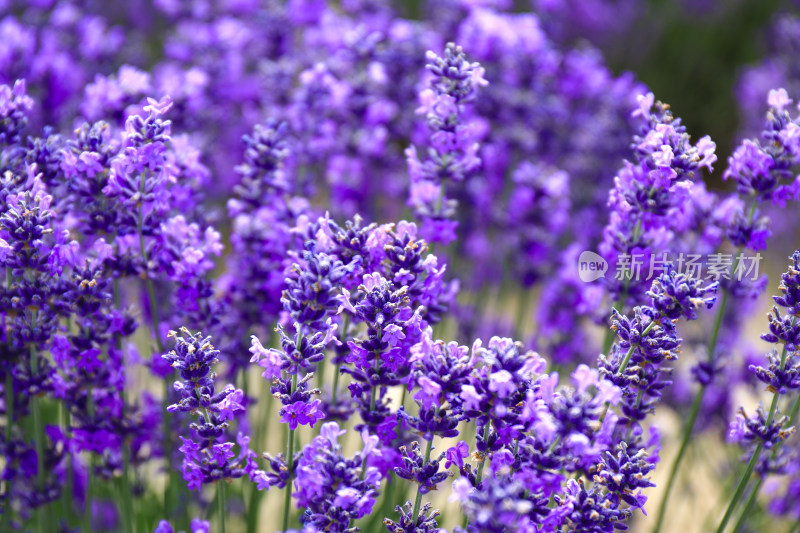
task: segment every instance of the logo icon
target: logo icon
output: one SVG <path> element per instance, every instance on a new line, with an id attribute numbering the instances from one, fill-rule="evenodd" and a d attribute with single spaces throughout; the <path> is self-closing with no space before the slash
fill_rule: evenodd
<path id="1" fill-rule="evenodd" d="M 608 264 L 606 260 L 594 252 L 590 251 L 583 251 L 580 255 L 578 261 L 578 270 L 579 278 L 584 282 L 591 282 L 605 276 L 608 269 Z"/>

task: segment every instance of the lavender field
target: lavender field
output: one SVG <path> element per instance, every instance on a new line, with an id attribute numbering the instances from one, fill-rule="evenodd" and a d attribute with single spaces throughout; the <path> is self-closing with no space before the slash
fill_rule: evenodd
<path id="1" fill-rule="evenodd" d="M 800 4 L 773 0 L 412 0 L 0 0 L 0 532 L 67 533 L 612 533 L 800 532 L 800 256 Z"/>

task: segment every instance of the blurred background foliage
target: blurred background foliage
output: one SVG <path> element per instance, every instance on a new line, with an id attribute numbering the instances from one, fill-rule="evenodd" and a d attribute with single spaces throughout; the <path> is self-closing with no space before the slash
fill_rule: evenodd
<path id="1" fill-rule="evenodd" d="M 587 41 L 602 50 L 608 65 L 616 73 L 631 71 L 654 92 L 657 98 L 670 104 L 676 116 L 683 117 L 685 125 L 695 139 L 707 134 L 718 144 L 717 154 L 723 162 L 732 151 L 740 128 L 740 116 L 735 94 L 735 85 L 743 67 L 758 63 L 767 53 L 771 27 L 776 17 L 783 13 L 800 13 L 800 2 L 783 0 L 611 0 L 620 4 L 620 18 L 625 20 L 616 30 L 596 35 L 566 34 L 566 43 L 579 45 L 581 41 Z M 395 0 L 396 8 L 408 18 L 424 19 L 426 0 Z M 522 12 L 546 4 L 547 0 L 514 0 L 515 10 Z M 721 185 L 720 176 L 724 165 L 718 164 L 711 187 Z M 591 9 L 593 2 L 582 2 L 575 0 L 575 9 Z M 470 43 L 459 43 L 468 49 Z"/>
<path id="2" fill-rule="evenodd" d="M 717 143 L 720 160 L 731 154 L 739 126 L 739 117 L 734 88 L 741 66 L 755 63 L 764 56 L 773 19 L 778 13 L 796 10 L 792 3 L 773 0 L 651 0 L 644 11 L 625 32 L 614 36 L 606 43 L 594 43 L 604 50 L 608 63 L 615 71 L 631 70 L 653 91 L 657 98 L 671 104 L 677 116 L 685 117 L 684 122 L 694 138 L 707 134 Z M 724 166 L 717 164 L 717 176 Z"/>

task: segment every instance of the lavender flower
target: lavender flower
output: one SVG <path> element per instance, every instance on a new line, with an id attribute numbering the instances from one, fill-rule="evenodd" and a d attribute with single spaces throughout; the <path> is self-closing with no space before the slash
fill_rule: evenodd
<path id="1" fill-rule="evenodd" d="M 652 300 L 652 305 L 661 316 L 673 320 L 683 317 L 687 320 L 694 320 L 698 318 L 696 309 L 700 307 L 711 308 L 716 300 L 717 285 L 714 284 L 703 286 L 679 274 L 673 268 L 668 268 L 666 273 L 655 280 L 647 294 Z"/>
<path id="2" fill-rule="evenodd" d="M 477 353 L 483 365 L 474 372 L 469 383 L 461 386 L 460 399 L 465 416 L 469 419 L 475 419 L 477 423 L 477 449 L 481 452 L 493 451 L 520 437 L 523 401 L 529 388 L 531 378 L 543 370 L 546 364 L 539 354 L 531 351 L 524 351 L 522 346 L 509 338 L 491 338 L 486 348 L 478 347 Z"/>
<path id="3" fill-rule="evenodd" d="M 800 400 L 795 400 L 790 416 L 781 416 L 778 407 L 778 400 L 795 388 L 791 378 L 796 371 L 795 358 L 788 356 L 794 352 L 794 340 L 793 325 L 795 318 L 796 308 L 794 296 L 797 292 L 798 284 L 797 268 L 800 255 L 796 251 L 791 258 L 792 262 L 787 272 L 782 275 L 781 289 L 782 295 L 774 297 L 775 302 L 788 310 L 789 315 L 783 319 L 774 307 L 774 315 L 768 315 L 770 323 L 770 332 L 761 336 L 767 342 L 784 344 L 779 358 L 776 354 L 768 354 L 769 368 L 750 364 L 750 369 L 758 379 L 767 383 L 768 389 L 772 394 L 772 401 L 767 412 L 761 406 L 757 409 L 755 417 L 748 417 L 742 407 L 734 421 L 730 423 L 728 436 L 731 441 L 740 443 L 746 447 L 747 451 L 744 456 L 747 466 L 731 499 L 719 527 L 722 531 L 727 524 L 753 473 L 757 472 L 762 479 L 771 473 L 784 471 L 785 463 L 781 454 L 781 445 L 795 430 L 787 425 L 792 423 L 800 404 Z M 756 498 L 763 482 L 759 480 L 752 492 Z M 764 450 L 770 455 L 762 457 Z M 787 367 L 787 363 L 794 366 Z"/>
<path id="4" fill-rule="evenodd" d="M 759 407 L 754 418 L 748 417 L 742 408 L 730 425 L 728 436 L 730 441 L 748 445 L 755 444 L 769 450 L 787 438 L 794 432 L 794 428 L 783 429 L 784 425 L 789 421 L 789 417 L 783 416 L 779 418 L 775 416 L 770 420 L 768 415 L 763 409 Z"/>
<path id="5" fill-rule="evenodd" d="M 304 524 L 323 530 L 347 532 L 355 520 L 369 514 L 372 510 L 381 479 L 378 469 L 368 465 L 369 458 L 376 450 L 379 438 L 362 433 L 364 449 L 351 458 L 344 457 L 338 438 L 344 433 L 335 422 L 324 423 L 319 434 L 303 451 L 297 463 L 297 472 L 295 480 L 297 504 L 305 509 L 302 520 Z"/>
<path id="6" fill-rule="evenodd" d="M 411 180 L 409 204 L 425 222 L 422 227 L 429 232 L 424 236 L 432 242 L 449 243 L 455 239 L 455 222 L 451 221 L 455 210 L 455 202 L 446 197 L 447 181 L 458 183 L 462 182 L 479 167 L 478 146 L 473 128 L 463 122 L 464 106 L 475 98 L 478 86 L 487 84 L 483 77 L 483 70 L 478 63 L 469 63 L 461 48 L 449 42 L 443 58 L 429 51 L 427 67 L 433 75 L 429 88 L 420 93 L 421 105 L 417 112 L 425 115 L 428 126 L 432 132 L 427 160 L 419 162 L 416 150 L 412 145 L 406 152 Z"/>
<path id="7" fill-rule="evenodd" d="M 784 205 L 789 198 L 797 199 L 800 186 L 792 175 L 790 169 L 798 152 L 797 144 L 800 131 L 786 109 L 792 101 L 784 89 L 771 90 L 767 98 L 770 108 L 766 130 L 762 134 L 764 146 L 757 142 L 747 139 L 738 147 L 728 161 L 728 168 L 723 175 L 724 179 L 735 178 L 738 192 L 744 196 L 754 196 L 762 201 L 770 201 Z"/>
<path id="8" fill-rule="evenodd" d="M 694 146 L 680 120 L 674 117 L 666 104 L 655 102 L 652 93 L 639 96 L 639 108 L 632 114 L 645 120 L 640 134 L 634 137 L 634 161 L 627 161 L 616 177 L 614 187 L 609 197 L 610 214 L 609 221 L 604 230 L 601 251 L 616 266 L 619 257 L 637 250 L 653 253 L 662 251 L 668 242 L 668 235 L 679 228 L 673 226 L 671 213 L 682 211 L 690 196 L 693 181 L 703 168 L 710 170 L 716 160 L 715 145 L 708 137 L 701 138 Z M 609 280 L 609 290 L 613 301 L 624 304 L 632 297 L 637 298 L 645 289 L 641 280 Z"/>
<path id="9" fill-rule="evenodd" d="M 751 199 L 748 212 L 740 206 L 733 218 L 728 234 L 734 244 L 757 250 L 763 249 L 771 232 L 768 227 L 769 219 L 760 215 L 758 205 L 767 202 L 784 207 L 789 200 L 797 200 L 800 193 L 800 183 L 790 171 L 800 156 L 798 118 L 792 118 L 787 108 L 792 101 L 784 89 L 770 90 L 767 99 L 769 106 L 766 123 L 759 139 L 745 139 L 728 160 L 728 168 L 723 175 L 723 179 L 734 179 L 740 196 Z"/>
<path id="10" fill-rule="evenodd" d="M 302 266 L 297 263 L 293 264 L 281 300 L 285 311 L 289 313 L 293 320 L 309 331 L 317 331 L 325 328 L 325 321 L 332 317 L 338 307 L 338 300 L 342 279 L 352 271 L 357 262 L 345 265 L 335 257 L 322 252 L 317 252 L 311 246 L 304 252 Z"/>
<path id="11" fill-rule="evenodd" d="M 16 80 L 12 88 L 7 85 L 0 85 L 0 145 L 12 145 L 20 141 L 20 133 L 25 129 L 28 119 L 28 113 L 33 106 L 33 99 L 27 95 L 25 80 Z"/>
<path id="12" fill-rule="evenodd" d="M 203 484 L 234 479 L 247 475 L 261 487 L 265 479 L 265 472 L 256 469 L 254 461 L 255 455 L 247 446 L 248 438 L 240 434 L 235 443 L 225 440 L 229 420 L 233 420 L 237 412 L 244 410 L 241 391 L 229 386 L 217 393 L 212 368 L 218 361 L 219 351 L 213 348 L 210 337 L 203 338 L 199 333 L 192 335 L 183 327 L 180 334 L 171 331 L 169 335 L 175 339 L 175 348 L 163 356 L 178 372 L 183 381 L 175 381 L 175 390 L 180 394 L 180 400 L 166 409 L 170 412 L 183 412 L 198 413 L 197 422 L 190 425 L 194 435 L 189 438 L 181 437 L 182 445 L 179 450 L 184 454 L 182 471 L 190 490 L 200 490 Z M 236 443 L 241 448 L 238 456 L 231 450 Z"/>
<path id="13" fill-rule="evenodd" d="M 316 332 L 310 336 L 302 335 L 300 323 L 295 323 L 296 336 L 293 338 L 287 335 L 281 327 L 277 328 L 281 338 L 281 350 L 266 350 L 255 336 L 252 336 L 251 361 L 265 368 L 263 376 L 272 381 L 271 390 L 274 396 L 280 399 L 283 406 L 280 412 L 282 422 L 289 424 L 290 430 L 295 430 L 298 425 L 308 425 L 313 427 L 317 420 L 324 418 L 320 400 L 311 398 L 321 392 L 308 385 L 313 373 L 299 374 L 314 369 L 319 362 L 323 360 L 325 347 L 334 339 L 336 325 L 331 326 L 329 321 L 325 330 Z"/>
<path id="14" fill-rule="evenodd" d="M 368 427 L 380 435 L 376 428 L 389 416 L 383 400 L 386 386 L 404 384 L 408 369 L 406 365 L 407 359 L 402 348 L 408 345 L 408 341 L 418 336 L 421 325 L 421 316 L 409 306 L 406 286 L 397 286 L 376 273 L 364 276 L 364 283 L 358 287 L 359 298 L 354 306 L 350 293 L 344 292 L 342 299 L 342 309 L 352 314 L 355 321 L 366 323 L 368 329 L 366 338 L 352 340 L 348 344 L 351 353 L 346 361 L 354 366 L 341 369 L 353 378 L 350 388 L 351 394 L 358 403 L 364 420 Z"/>
<path id="15" fill-rule="evenodd" d="M 567 484 L 566 496 L 562 497 L 556 496 L 557 507 L 552 514 L 563 520 L 571 531 L 584 531 L 592 533 L 609 533 L 619 529 L 627 529 L 625 523 L 630 517 L 633 511 L 629 508 L 620 508 L 616 495 L 604 493 L 599 485 L 594 485 L 587 489 L 585 485 L 579 481 L 571 480 Z"/>
<path id="16" fill-rule="evenodd" d="M 198 519 L 192 519 L 190 526 L 189 533 L 210 533 L 211 529 L 210 523 L 206 521 Z M 174 533 L 174 530 L 168 521 L 164 520 L 161 520 L 154 531 L 154 533 Z"/>
<path id="17" fill-rule="evenodd" d="M 601 355 L 599 362 L 600 372 L 609 380 L 623 389 L 623 412 L 631 424 L 642 420 L 653 411 L 662 394 L 662 389 L 672 384 L 661 375 L 669 372 L 662 366 L 664 362 L 674 360 L 681 342 L 677 335 L 674 322 L 679 316 L 691 321 L 697 318 L 696 309 L 701 306 L 708 307 L 714 303 L 715 297 L 706 295 L 716 293 L 717 284 L 704 285 L 702 281 L 688 279 L 685 275 L 669 270 L 654 280 L 649 293 L 653 306 L 642 306 L 635 308 L 633 320 L 612 309 L 612 327 L 618 338 L 618 342 L 614 344 L 610 358 Z"/>
<path id="18" fill-rule="evenodd" d="M 429 327 L 423 334 L 421 342 L 412 347 L 412 356 L 409 361 L 414 367 L 413 375 L 418 391 L 413 397 L 419 406 L 419 415 L 412 416 L 403 410 L 399 413 L 407 423 L 427 440 L 432 440 L 433 436 L 451 437 L 457 434 L 455 428 L 463 414 L 463 401 L 460 395 L 463 386 L 468 385 L 473 371 L 475 347 L 471 356 L 469 349 L 454 342 L 446 343 L 432 340 L 432 331 Z"/>
<path id="19" fill-rule="evenodd" d="M 290 154 L 287 124 L 270 121 L 266 125 L 257 127 L 251 135 L 245 137 L 245 161 L 236 168 L 242 181 L 235 189 L 235 196 L 228 201 L 228 211 L 234 228 L 231 238 L 233 252 L 228 258 L 229 271 L 236 274 L 224 276 L 221 282 L 226 294 L 226 302 L 232 311 L 224 324 L 232 351 L 243 351 L 241 343 L 261 320 L 268 322 L 275 319 L 283 308 L 281 300 L 285 285 L 286 254 L 293 242 L 290 232 L 297 217 L 305 210 L 305 201 L 298 198 L 293 199 L 285 194 L 294 188 L 292 174 L 284 167 Z M 253 286 L 257 288 L 254 297 Z"/>
<path id="20" fill-rule="evenodd" d="M 425 494 L 437 488 L 437 485 L 449 477 L 449 472 L 439 472 L 439 464 L 446 454 L 442 453 L 437 457 L 430 459 L 430 451 L 423 456 L 418 443 L 415 440 L 410 447 L 401 447 L 400 451 L 402 455 L 402 465 L 394 469 L 398 477 L 409 480 L 415 483 L 419 486 L 419 493 Z"/>
<path id="21" fill-rule="evenodd" d="M 394 521 L 388 518 L 384 519 L 384 525 L 390 533 L 432 533 L 440 531 L 436 518 L 440 514 L 438 510 L 431 510 L 431 504 L 425 504 L 420 513 L 416 518 L 413 515 L 410 502 L 408 502 L 402 506 L 398 505 L 394 510 L 400 515 L 398 520 Z"/>
<path id="22" fill-rule="evenodd" d="M 603 461 L 599 466 L 595 481 L 605 486 L 609 492 L 633 507 L 643 508 L 647 498 L 641 493 L 641 489 L 656 485 L 646 478 L 656 466 L 647 460 L 645 450 L 640 449 L 633 455 L 627 454 L 627 446 L 624 442 L 619 445 L 619 451 L 615 454 L 607 451 Z"/>
<path id="23" fill-rule="evenodd" d="M 539 494 L 527 495 L 525 486 L 517 480 L 504 475 L 496 475 L 485 480 L 483 490 L 470 492 L 463 504 L 464 512 L 469 519 L 469 526 L 467 530 L 471 532 L 495 532 L 499 533 L 507 529 L 510 524 L 514 524 L 518 531 L 531 532 L 536 531 L 537 525 L 548 513 L 548 500 Z"/>

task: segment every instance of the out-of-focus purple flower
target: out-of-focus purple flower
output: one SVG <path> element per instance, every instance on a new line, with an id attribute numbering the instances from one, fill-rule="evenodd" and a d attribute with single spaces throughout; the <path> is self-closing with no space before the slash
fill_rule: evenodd
<path id="1" fill-rule="evenodd" d="M 13 88 L 6 85 L 0 85 L 0 146 L 8 144 L 9 145 L 19 142 L 20 138 L 20 133 L 26 128 L 28 117 L 28 112 L 32 109 L 34 102 L 32 98 L 27 95 L 25 80 L 18 80 L 14 82 Z"/>
<path id="2" fill-rule="evenodd" d="M 338 531 L 346 531 L 356 519 L 363 517 L 371 512 L 374 504 L 381 478 L 377 468 L 368 465 L 368 460 L 372 454 L 377 452 L 369 442 L 371 438 L 366 434 L 363 451 L 358 452 L 351 458 L 344 456 L 338 437 L 341 433 L 336 422 L 328 422 L 322 426 L 320 435 L 304 448 L 297 465 L 297 474 L 294 482 L 299 506 L 304 508 L 304 523 L 317 527 L 324 527 Z"/>
<path id="3" fill-rule="evenodd" d="M 665 251 L 671 236 L 682 233 L 685 229 L 675 224 L 676 214 L 684 211 L 690 200 L 694 181 L 704 167 L 710 171 L 716 159 L 714 143 L 706 137 L 693 144 L 679 118 L 674 118 L 666 104 L 654 101 L 654 97 L 649 94 L 639 96 L 640 107 L 635 112 L 644 122 L 640 135 L 634 136 L 634 157 L 632 161 L 626 161 L 615 178 L 614 186 L 609 197 L 609 221 L 604 230 L 600 251 L 609 263 L 609 269 L 619 270 L 618 262 L 638 252 L 658 253 Z M 626 304 L 628 300 L 638 301 L 646 289 L 647 281 L 644 276 L 635 277 L 615 276 L 606 278 L 611 299 Z"/>
<path id="4" fill-rule="evenodd" d="M 461 47 L 449 42 L 442 58 L 429 51 L 427 55 L 427 67 L 433 75 L 429 88 L 420 93 L 420 106 L 416 113 L 424 114 L 431 133 L 427 157 L 421 162 L 413 145 L 406 152 L 411 182 L 409 204 L 423 221 L 421 228 L 425 237 L 431 242 L 451 243 L 455 236 L 448 224 L 455 214 L 456 202 L 447 197 L 447 189 L 450 183 L 462 183 L 479 168 L 478 144 L 474 126 L 464 121 L 464 106 L 475 98 L 478 87 L 488 83 L 483 77 L 483 70 L 478 63 L 469 63 Z"/>

